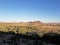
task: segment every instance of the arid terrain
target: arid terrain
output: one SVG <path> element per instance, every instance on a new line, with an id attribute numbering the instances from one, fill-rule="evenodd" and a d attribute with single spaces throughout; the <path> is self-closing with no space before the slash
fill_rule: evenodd
<path id="1" fill-rule="evenodd" d="M 17 22 L 12 23 L 4 22 L 0 22 L 0 45 L 60 45 L 60 23 L 43 23 L 39 21 L 35 21 L 31 22 L 23 22 L 15 23 Z"/>
<path id="2" fill-rule="evenodd" d="M 6 22 L 4 23 L 5 22 L 0 22 L 0 31 L 6 32 L 10 32 L 8 31 L 13 32 L 21 34 L 24 34 L 32 32 L 36 32 L 38 35 L 42 36 L 43 34 L 51 32 L 52 33 L 56 33 L 60 34 L 60 23 L 45 23 L 38 21 L 33 21 L 31 22 L 25 22 L 13 23 L 15 22 L 11 23 Z"/>

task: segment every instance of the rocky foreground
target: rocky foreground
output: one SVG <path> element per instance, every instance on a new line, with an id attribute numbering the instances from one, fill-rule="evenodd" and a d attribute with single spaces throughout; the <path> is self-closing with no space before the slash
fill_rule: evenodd
<path id="1" fill-rule="evenodd" d="M 16 34 L 13 32 L 1 32 L 0 30 L 0 45 L 60 45 L 60 35 L 59 34 L 49 33 L 43 35 L 42 37 L 38 36 L 38 34 L 34 35 L 36 34 L 30 35 L 28 35 Z"/>

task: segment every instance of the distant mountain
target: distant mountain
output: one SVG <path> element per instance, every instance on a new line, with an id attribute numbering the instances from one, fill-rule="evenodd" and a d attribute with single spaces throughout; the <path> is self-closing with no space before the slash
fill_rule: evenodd
<path id="1" fill-rule="evenodd" d="M 33 21 L 31 22 L 27 22 L 30 23 L 43 23 L 40 21 Z"/>

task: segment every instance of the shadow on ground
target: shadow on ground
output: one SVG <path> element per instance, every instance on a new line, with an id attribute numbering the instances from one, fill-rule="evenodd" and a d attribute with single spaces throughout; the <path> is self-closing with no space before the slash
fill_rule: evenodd
<path id="1" fill-rule="evenodd" d="M 26 35 L 20 34 L 16 34 L 13 32 L 1 32 L 0 30 L 0 45 L 60 45 L 60 35 L 58 34 L 53 33 L 49 33 L 45 34 L 41 37 L 36 34 L 37 35 Z"/>

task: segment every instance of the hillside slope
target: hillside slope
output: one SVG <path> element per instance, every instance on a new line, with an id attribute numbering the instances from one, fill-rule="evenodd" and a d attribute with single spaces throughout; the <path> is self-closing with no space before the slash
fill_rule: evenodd
<path id="1" fill-rule="evenodd" d="M 39 21 L 35 21 L 33 22 L 26 22 L 14 23 L 0 23 L 0 31 L 7 32 L 11 31 L 12 32 L 18 33 L 25 34 L 28 32 L 28 33 L 31 32 L 35 32 L 39 34 L 39 35 L 43 35 L 45 33 L 51 32 L 52 33 L 56 33 L 60 34 L 60 23 L 43 23 Z"/>

